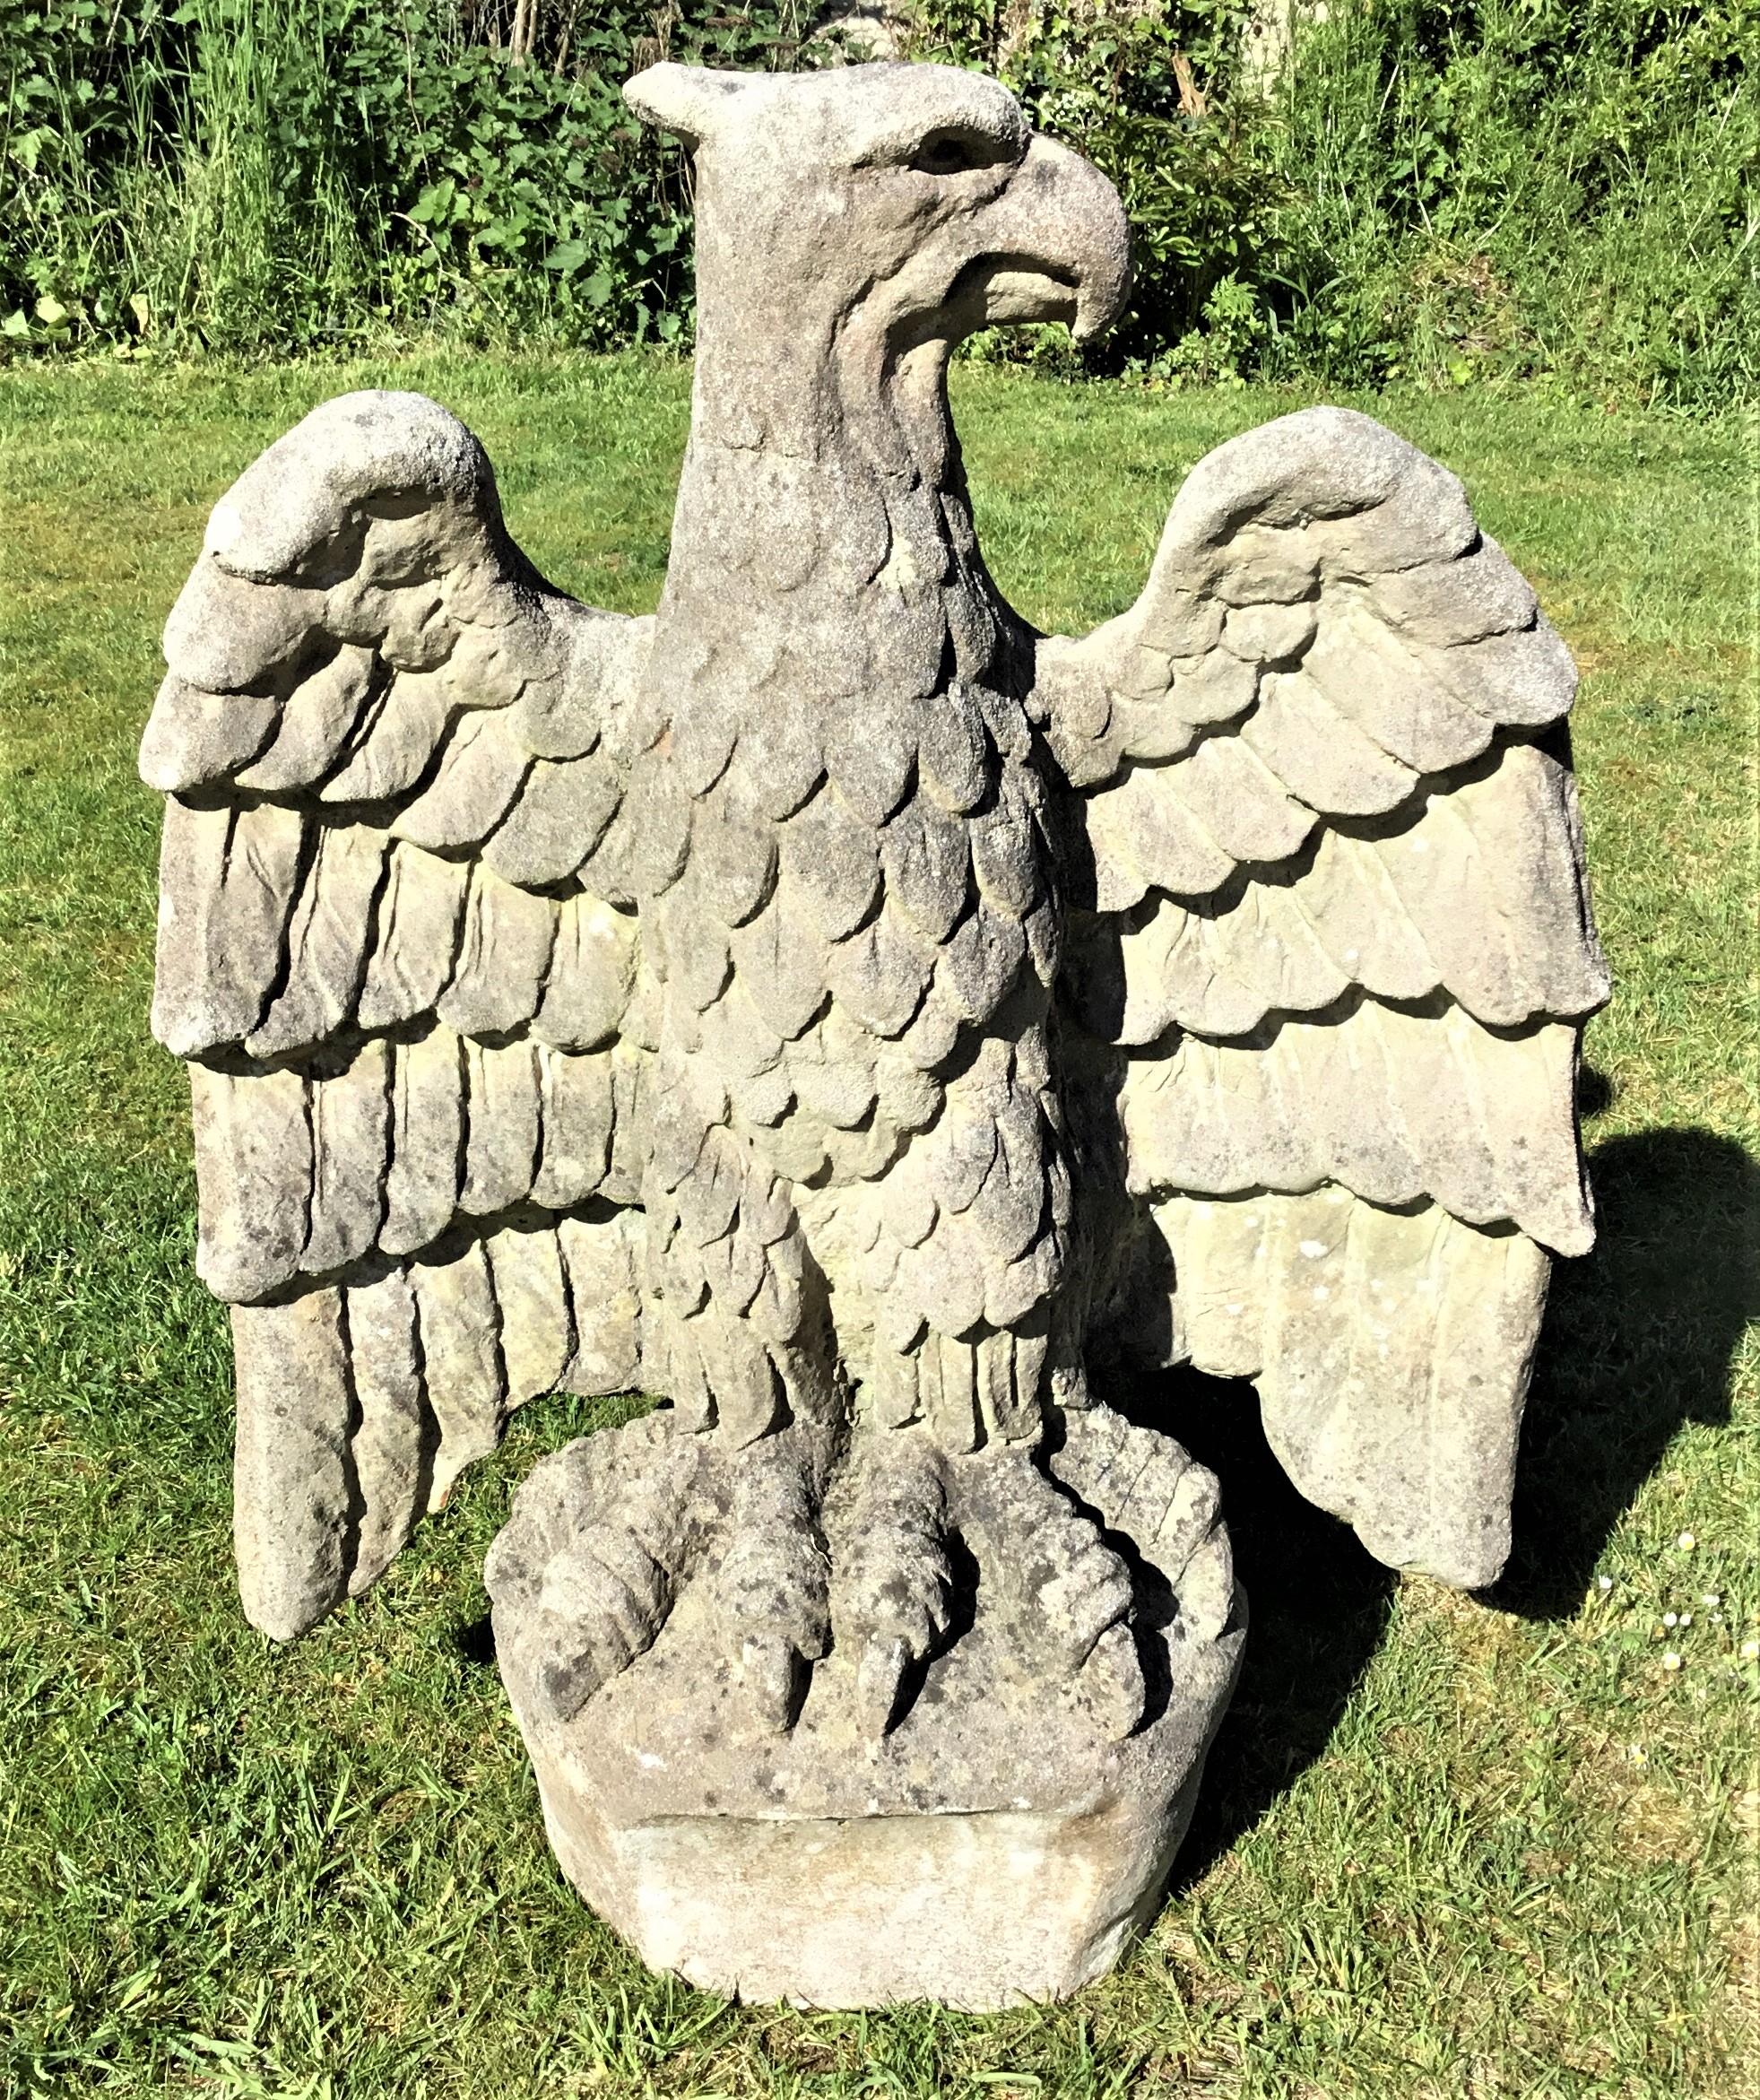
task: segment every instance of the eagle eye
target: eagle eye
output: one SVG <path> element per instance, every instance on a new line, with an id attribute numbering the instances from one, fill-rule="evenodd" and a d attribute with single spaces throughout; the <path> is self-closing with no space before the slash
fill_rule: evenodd
<path id="1" fill-rule="evenodd" d="M 994 143 L 972 133 L 953 129 L 942 129 L 931 133 L 919 145 L 908 162 L 912 169 L 939 177 L 956 174 L 988 164 L 997 157 Z"/>

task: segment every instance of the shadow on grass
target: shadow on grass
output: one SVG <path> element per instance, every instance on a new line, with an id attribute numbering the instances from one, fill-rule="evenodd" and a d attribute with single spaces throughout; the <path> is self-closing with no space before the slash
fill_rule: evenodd
<path id="1" fill-rule="evenodd" d="M 486 1613 L 454 1629 L 452 1639 L 455 1649 L 464 1662 L 475 1668 L 486 1669 L 495 1664 L 496 1647 L 491 1618 Z"/>
<path id="2" fill-rule="evenodd" d="M 1610 1140 L 1591 1154 L 1600 1232 L 1593 1256 L 1557 1266 L 1518 1461 L 1512 1561 L 1487 1606 L 1538 1619 L 1568 1617 L 1579 1608 L 1609 1536 L 1685 1422 L 1720 1424 L 1729 1419 L 1730 1363 L 1747 1322 L 1760 1313 L 1760 1168 L 1738 1143 L 1703 1130 L 1678 1128 Z M 1172 1433 L 1218 1475 L 1251 1622 L 1240 1687 L 1218 1735 L 1169 1893 L 1183 1895 L 1256 1825 L 1292 1781 L 1320 1755 L 1383 1636 L 1398 1577 L 1371 1558 L 1347 1526 L 1309 1506 L 1290 1485 L 1265 1441 L 1253 1387 L 1183 1372 L 1157 1378 L 1130 1412 Z M 1607 1082 L 1589 1073 L 1582 1111 L 1593 1115 L 1612 1098 Z"/>
<path id="3" fill-rule="evenodd" d="M 1349 1696 L 1381 1642 L 1398 1577 L 1370 1558 L 1348 1526 L 1308 1504 L 1291 1485 L 1263 1436 L 1257 1397 L 1251 1384 L 1178 1371 L 1157 1378 L 1131 1412 L 1139 1419 L 1167 1429 L 1220 1480 L 1236 1572 L 1247 1593 L 1250 1624 L 1240 1683 L 1212 1750 L 1191 1829 L 1178 1857 L 1169 1895 L 1179 1897 L 1253 1828 L 1295 1778 L 1322 1753 Z"/>
<path id="4" fill-rule="evenodd" d="M 1598 1247 L 1586 1260 L 1557 1264 L 1521 1443 L 1511 1562 L 1487 1602 L 1530 1619 L 1569 1618 L 1578 1609 L 1610 1535 L 1683 1424 L 1728 1421 L 1731 1361 L 1747 1323 L 1760 1314 L 1756 1230 L 1760 1224 L 1760 1168 L 1739 1144 L 1705 1130 L 1680 1127 L 1610 1139 L 1590 1154 L 1598 1211 Z"/>

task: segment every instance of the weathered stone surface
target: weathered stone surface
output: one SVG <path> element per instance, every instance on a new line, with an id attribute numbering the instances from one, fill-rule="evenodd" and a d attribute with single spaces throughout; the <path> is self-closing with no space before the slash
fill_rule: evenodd
<path id="1" fill-rule="evenodd" d="M 743 1539 L 726 1514 L 741 1487 L 728 1456 L 658 1416 L 571 1446 L 534 1469 L 489 1561 L 498 1655 L 536 1766 L 550 1837 L 571 1881 L 654 1965 L 721 1992 L 827 2006 L 871 2006 L 927 1997 L 976 2010 L 1063 1996 L 1105 1972 L 1150 1917 L 1189 1818 L 1206 1751 L 1232 1687 L 1243 1637 L 1210 1477 L 1171 1445 L 1098 1410 L 1067 1423 L 1067 1441 L 1045 1472 L 1017 1453 L 941 1459 L 922 1432 L 878 1433 L 830 1485 L 824 1529 L 834 1566 L 833 1616 L 846 1635 L 819 1666 L 787 1732 L 767 1725 L 726 1666 L 716 1604 L 725 1558 Z M 1096 1701 L 1092 1595 L 1081 1563 L 1095 1534 L 1051 1482 L 1062 1471 L 1093 1493 L 1126 1436 L 1153 1447 L 1163 1500 L 1142 1496 L 1144 1540 L 1135 1579 L 1112 1562 L 1139 1612 L 1126 1644 L 1136 1708 L 1120 1727 L 1115 1672 Z M 907 1606 L 924 1545 L 954 1528 L 976 1558 L 976 1580 L 935 1549 L 925 1604 Z M 1071 1553 L 1022 1534 L 1022 1497 L 1087 1535 Z M 861 1634 L 879 1626 L 905 1662 L 878 1688 Z M 1145 1469 L 1135 1448 L 1116 1470 L 1128 1479 Z"/>
<path id="2" fill-rule="evenodd" d="M 1181 488 L 1138 603 L 1083 640 L 1038 637 L 1001 599 L 978 552 L 944 390 L 952 345 L 984 324 L 1108 325 L 1129 285 L 1123 213 L 1107 182 L 974 74 L 895 65 L 750 78 L 659 65 L 629 84 L 629 102 L 695 154 L 699 320 L 693 417 L 662 603 L 650 619 L 599 614 L 550 587 L 508 540 L 482 448 L 445 409 L 413 395 L 356 394 L 314 412 L 223 498 L 166 634 L 169 664 L 141 762 L 169 797 L 154 1029 L 194 1070 L 204 1276 L 238 1308 L 240 1581 L 256 1623 L 285 1638 L 367 1584 L 525 1398 L 646 1384 L 671 1410 L 540 1473 L 495 1560 L 508 1670 L 569 1870 L 655 1958 L 741 1989 L 854 2003 L 921 1992 L 982 2003 L 1068 1988 L 1106 1961 L 1154 1894 L 1232 1667 L 1232 1582 L 1209 1476 L 1100 1407 L 1125 1350 L 1254 1378 L 1290 1476 L 1390 1562 L 1478 1586 L 1502 1564 L 1516 1436 L 1550 1259 L 1591 1241 L 1571 1099 L 1580 1026 L 1603 997 L 1563 724 L 1575 682 L 1568 654 L 1446 470 L 1360 414 L 1309 409 L 1217 447 Z"/>
<path id="3" fill-rule="evenodd" d="M 289 1640 L 342 1601 L 351 1571 L 349 1554 L 352 1492 L 346 1339 L 339 1293 L 321 1289 L 284 1306 L 237 1305 L 232 1309 L 238 1401 L 234 1472 L 235 1541 L 241 1597 L 251 1622 L 273 1637 Z"/>

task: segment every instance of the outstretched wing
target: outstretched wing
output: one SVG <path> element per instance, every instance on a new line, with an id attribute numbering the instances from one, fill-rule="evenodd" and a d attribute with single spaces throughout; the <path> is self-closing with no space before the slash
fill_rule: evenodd
<path id="1" fill-rule="evenodd" d="M 1121 1057 L 1113 1074 L 1127 1188 L 1158 1227 L 1154 1269 L 1173 1297 L 1169 1358 L 1259 1382 L 1269 1441 L 1306 1496 L 1351 1522 L 1378 1557 L 1471 1588 L 1494 1579 L 1505 1558 L 1515 1440 L 1552 1252 L 1582 1254 L 1593 1237 L 1573 1106 L 1580 1027 L 1609 990 L 1589 913 L 1565 717 L 1576 684 L 1569 655 L 1504 553 L 1479 532 L 1455 478 L 1379 424 L 1350 412 L 1314 409 L 1279 420 L 1211 453 L 1183 486 L 1139 603 L 1083 641 L 1042 644 L 1036 705 L 1079 813 L 1066 1005 Z"/>
<path id="2" fill-rule="evenodd" d="M 493 1446 L 507 1408 L 551 1388 L 618 1391 L 635 1375 L 634 1175 L 626 1164 L 642 1057 L 624 1031 L 639 948 L 626 866 L 639 821 L 622 796 L 628 754 L 655 741 L 637 694 L 650 622 L 592 612 L 547 586 L 509 541 L 482 447 L 452 415 L 420 395 L 368 392 L 327 403 L 268 450 L 222 498 L 165 634 L 169 672 L 143 739 L 142 775 L 167 794 L 153 1033 L 191 1065 L 200 1205 L 199 1271 L 232 1309 L 239 1408 L 235 1511 L 246 1610 L 264 1631 L 286 1638 L 373 1581 L 465 1462 Z"/>

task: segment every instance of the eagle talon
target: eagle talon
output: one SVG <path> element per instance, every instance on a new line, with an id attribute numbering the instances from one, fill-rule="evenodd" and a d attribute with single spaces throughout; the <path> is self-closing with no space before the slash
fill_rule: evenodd
<path id="1" fill-rule="evenodd" d="M 1059 1480 L 1047 1475 L 1027 1452 L 1017 1447 L 996 1455 L 982 1454 L 970 1462 L 969 1493 L 982 1517 L 985 1565 L 993 1567 L 1019 1643 L 1046 1674 L 1069 1686 L 1071 1696 L 1109 1740 L 1127 1736 L 1141 1719 L 1145 1696 L 1141 1663 L 1129 1622 L 1136 1597 L 1131 1571 Z"/>
<path id="2" fill-rule="evenodd" d="M 952 1584 L 946 1548 L 945 1493 L 939 1454 L 927 1435 L 907 1429 L 881 1431 L 860 1441 L 851 1459 L 852 1476 L 837 1529 L 841 1545 L 834 1586 L 834 1615 L 842 1640 L 857 1653 L 856 1703 L 861 1731 L 873 1741 L 883 1738 L 901 1719 L 913 1674 L 937 1651 L 949 1624 Z"/>
<path id="3" fill-rule="evenodd" d="M 760 1725 L 772 1733 L 792 1728 L 806 1693 L 811 1666 L 830 1645 L 827 1596 L 828 1564 L 818 1525 L 822 1451 L 785 1432 L 743 1451 L 728 1523 L 732 1540 L 715 1578 L 715 1604 L 728 1652 L 738 1656 L 742 1684 Z"/>
<path id="4" fill-rule="evenodd" d="M 1127 1624 L 1114 1623 L 1099 1636 L 1077 1678 L 1074 1696 L 1102 1733 L 1111 1740 L 1122 1740 L 1134 1731 L 1143 1716 L 1146 1691 L 1140 1659 L 1134 1636 Z"/>
<path id="5" fill-rule="evenodd" d="M 691 1561 L 691 1506 L 700 1455 L 698 1447 L 669 1434 L 663 1417 L 615 1432 L 625 1476 L 614 1481 L 607 1450 L 596 1452 L 584 1441 L 549 1460 L 523 1491 L 527 1503 L 497 1540 L 485 1565 L 485 1578 L 497 1613 L 498 1652 L 513 1657 L 540 1709 L 553 1721 L 570 1722 L 603 1688 L 646 1653 L 667 1622 Z M 513 1608 L 523 1599 L 530 1606 L 530 1619 Z"/>
<path id="6" fill-rule="evenodd" d="M 1122 1560 L 1093 1535 L 1085 1540 L 1072 1536 L 1066 1549 L 1071 1558 L 1065 1571 L 1044 1584 L 1037 1595 L 1048 1632 L 1071 1666 L 1083 1667 L 1105 1636 L 1129 1611 L 1134 1597 L 1131 1577 Z M 1078 1512 L 1070 1511 L 1076 1523 L 1093 1528 Z"/>
<path id="7" fill-rule="evenodd" d="M 877 1740 L 889 1733 L 899 1715 L 900 1696 L 906 1675 L 915 1659 L 909 1643 L 897 1635 L 879 1634 L 871 1638 L 863 1654 L 857 1675 L 857 1703 L 861 1731 L 867 1737 Z"/>
<path id="8" fill-rule="evenodd" d="M 788 1639 L 776 1634 L 748 1637 L 741 1649 L 741 1678 L 746 1693 L 759 1725 L 768 1733 L 785 1734 L 792 1728 L 803 1699 L 809 1679 L 808 1661 Z"/>

